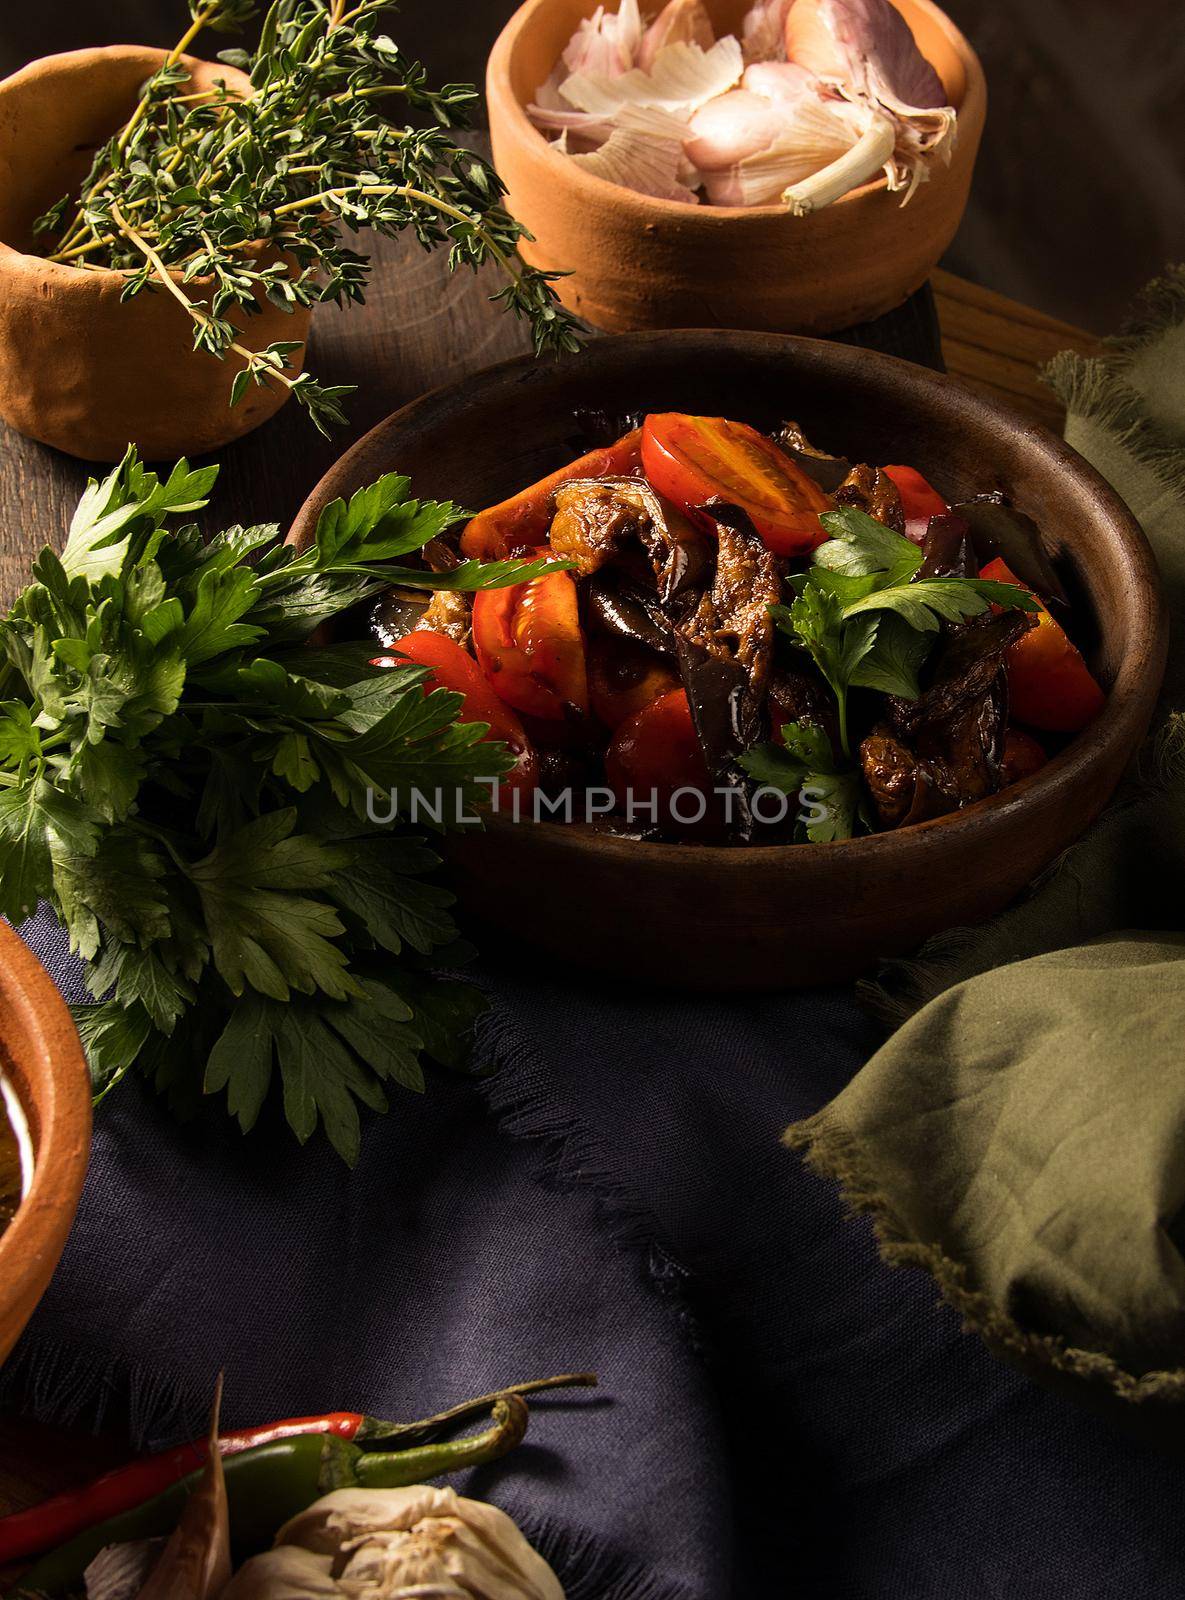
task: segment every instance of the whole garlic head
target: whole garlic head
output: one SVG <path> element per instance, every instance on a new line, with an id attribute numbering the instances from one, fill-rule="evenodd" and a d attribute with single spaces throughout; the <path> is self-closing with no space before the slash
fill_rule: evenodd
<path id="1" fill-rule="evenodd" d="M 494 1506 L 458 1497 L 454 1490 L 418 1486 L 391 1490 L 343 1489 L 325 1496 L 286 1525 L 277 1536 L 276 1548 L 247 1562 L 223 1594 L 222 1600 L 317 1600 L 331 1596 L 346 1600 L 479 1600 L 564 1600 L 563 1590 L 553 1571 L 527 1542 L 511 1518 Z"/>

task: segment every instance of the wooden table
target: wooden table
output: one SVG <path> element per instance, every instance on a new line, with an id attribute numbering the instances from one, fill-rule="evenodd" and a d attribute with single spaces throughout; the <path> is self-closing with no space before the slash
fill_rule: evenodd
<path id="1" fill-rule="evenodd" d="M 297 406 L 290 405 L 269 424 L 225 451 L 212 514 L 218 523 L 276 521 L 285 526 L 311 487 L 346 445 L 384 416 L 428 389 L 530 348 L 525 329 L 491 309 L 485 298 L 501 281 L 487 276 L 448 278 L 440 258 L 426 256 L 413 246 L 380 240 L 374 284 L 367 305 L 344 314 L 328 309 L 318 314 L 309 363 L 325 381 L 360 385 L 349 406 L 351 428 L 331 441 L 320 439 Z M 1098 342 L 1091 336 L 943 271 L 933 279 L 948 371 L 980 390 L 1005 398 L 1040 423 L 1060 429 L 1061 415 L 1057 399 L 1037 380 L 1036 369 L 1064 347 L 1090 353 Z M 60 547 L 75 502 L 94 468 L 18 436 L 0 425 L 0 604 L 7 605 L 24 582 L 31 559 L 45 542 Z M 58 1488 L 86 1480 L 127 1454 L 116 1432 L 101 1439 L 0 1417 L 0 1512 L 36 1502 Z"/>

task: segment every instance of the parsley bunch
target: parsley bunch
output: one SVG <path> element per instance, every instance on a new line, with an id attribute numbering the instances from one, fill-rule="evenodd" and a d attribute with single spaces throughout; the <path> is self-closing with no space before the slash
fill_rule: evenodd
<path id="1" fill-rule="evenodd" d="M 782 727 L 784 745 L 757 745 L 740 759 L 752 778 L 788 793 L 817 790 L 822 817 L 803 826 L 807 838 L 814 842 L 850 836 L 863 815 L 858 774 L 852 765 L 848 707 L 850 690 L 862 687 L 914 701 L 920 694 L 919 676 L 944 623 L 982 614 L 990 605 L 1031 610 L 1040 609 L 1035 597 L 1011 584 L 972 578 L 916 578 L 924 554 L 917 545 L 860 510 L 848 507 L 820 514 L 820 521 L 831 537 L 814 551 L 810 570 L 789 577 L 797 595 L 791 605 L 770 607 L 780 630 L 809 655 L 834 694 L 843 761 L 837 764 L 823 731 L 793 722 Z"/>
<path id="2" fill-rule="evenodd" d="M 307 649 L 311 629 L 393 584 L 466 590 L 502 586 L 548 570 L 545 562 L 464 563 L 446 575 L 398 564 L 460 517 L 453 504 L 410 500 L 407 479 L 392 474 L 323 512 L 314 545 L 301 556 L 281 543 L 275 525 L 230 528 L 204 544 L 195 526 L 174 523 L 203 506 L 219 470 L 178 464 L 163 481 L 129 452 L 119 467 L 83 494 L 61 556 L 43 550 L 29 586 L 0 626 L 0 913 L 17 922 L 47 899 L 85 962 L 93 1001 L 75 1012 L 100 1094 L 134 1067 L 181 1108 L 220 1091 L 244 1131 L 255 1123 L 277 1075 L 288 1121 L 303 1142 L 321 1120 L 334 1147 L 351 1162 L 359 1147 L 359 1105 L 385 1110 L 387 1084 L 423 1089 L 422 1055 L 454 1062 L 476 1006 L 471 990 L 430 976 L 455 939 L 449 894 L 430 879 L 438 858 L 421 836 L 372 822 L 367 791 L 395 794 L 404 816 L 412 789 L 488 799 L 482 782 L 514 764 L 504 745 L 480 741 L 485 725 L 457 723 L 460 695 L 423 691 L 425 668 L 374 669 L 374 644 Z"/>
<path id="3" fill-rule="evenodd" d="M 256 0 L 190 0 L 191 26 L 147 85 L 130 121 L 97 152 L 76 204 L 65 195 L 38 221 L 38 229 L 58 235 L 53 261 L 126 271 L 125 299 L 150 290 L 172 293 L 194 321 L 194 348 L 241 362 L 232 390 L 232 405 L 254 384 L 287 386 L 321 429 L 343 421 L 342 400 L 351 387 L 321 385 L 308 372 L 292 375 L 300 340 L 277 342 L 258 352 L 244 346 L 230 313 L 252 316 L 264 299 L 283 309 L 364 300 L 371 268 L 369 258 L 342 243 L 342 225 L 392 236 L 410 228 L 425 250 L 447 245 L 452 269 L 498 263 L 508 281 L 494 298 L 532 325 L 537 350 L 577 348 L 575 325 L 553 296 L 552 275 L 526 267 L 515 254 L 525 231 L 501 205 L 504 189 L 492 168 L 444 131 L 462 123 L 478 91 L 467 85 L 428 86 L 425 71 L 378 28 L 387 0 L 276 0 L 266 15 L 257 51 L 225 50 L 219 58 L 250 73 L 253 93 L 244 100 L 224 89 L 195 93 L 181 58 L 204 29 L 238 29 L 256 12 Z M 432 119 L 428 127 L 389 119 L 388 113 Z"/>

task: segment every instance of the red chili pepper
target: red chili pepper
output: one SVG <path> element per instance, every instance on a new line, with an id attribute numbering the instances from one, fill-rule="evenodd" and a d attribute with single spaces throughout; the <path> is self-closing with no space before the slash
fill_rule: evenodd
<path id="1" fill-rule="evenodd" d="M 0 1518 L 0 1566 L 56 1548 L 82 1532 L 151 1500 L 202 1466 L 207 1458 L 207 1441 L 202 1438 L 112 1470 L 83 1487 L 67 1491 L 28 1509 Z M 397 1441 L 405 1445 L 421 1442 L 477 1415 L 507 1395 L 528 1395 L 551 1389 L 596 1385 L 594 1373 L 563 1374 L 508 1387 L 466 1402 L 431 1417 L 411 1422 L 391 1422 L 354 1412 L 338 1412 L 285 1419 L 247 1429 L 229 1431 L 219 1436 L 219 1451 L 225 1458 L 276 1441 L 308 1435 L 330 1435 L 367 1446 Z"/>
<path id="2" fill-rule="evenodd" d="M 35 1506 L 0 1519 L 0 1566 L 37 1554 L 67 1541 L 80 1532 L 144 1502 L 203 1465 L 207 1455 L 207 1441 L 199 1439 L 112 1470 L 82 1488 L 61 1493 Z M 335 1413 L 318 1416 L 287 1419 L 251 1429 L 231 1431 L 219 1436 L 220 1454 L 229 1456 L 272 1441 L 308 1434 L 332 1435 L 352 1442 L 367 1419 L 358 1413 Z"/>

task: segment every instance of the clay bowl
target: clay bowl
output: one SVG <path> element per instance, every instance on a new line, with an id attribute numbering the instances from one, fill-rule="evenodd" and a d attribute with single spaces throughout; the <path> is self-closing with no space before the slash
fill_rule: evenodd
<path id="1" fill-rule="evenodd" d="M 823 448 L 877 462 L 904 461 L 916 465 L 950 500 L 999 487 L 1037 521 L 1075 596 L 1076 630 L 1110 696 L 1100 717 L 1039 773 L 966 812 L 886 834 L 830 844 L 742 849 L 634 842 L 551 823 L 492 821 L 487 831 L 463 830 L 449 844 L 456 888 L 470 913 L 505 936 L 524 936 L 575 971 L 592 969 L 705 991 L 814 984 L 851 977 L 882 956 L 908 951 L 933 932 L 987 918 L 1003 907 L 1089 823 L 1108 799 L 1145 732 L 1163 673 L 1167 625 L 1153 558 L 1136 521 L 1100 477 L 1060 440 L 1008 408 L 931 371 L 880 354 L 787 336 L 697 330 L 599 339 L 577 357 L 556 363 L 510 362 L 421 398 L 375 427 L 330 470 L 302 508 L 288 537 L 306 546 L 324 505 L 393 469 L 410 475 L 415 493 L 484 508 L 577 455 L 575 408 L 720 413 L 765 426 L 790 416 Z"/>
<path id="2" fill-rule="evenodd" d="M 923 51 L 937 70 L 959 115 L 959 137 L 950 167 L 938 167 L 903 211 L 882 177 L 808 217 L 794 218 L 780 205 L 729 209 L 648 198 L 588 174 L 555 149 L 530 121 L 525 109 L 545 81 L 580 19 L 593 11 L 593 0 L 527 0 L 505 27 L 489 58 L 486 89 L 495 164 L 508 189 L 510 210 L 536 237 L 521 248 L 532 265 L 571 273 L 556 284 L 563 302 L 593 325 L 611 331 L 715 325 L 816 334 L 845 328 L 892 311 L 923 284 L 955 234 L 965 206 L 986 110 L 986 88 L 981 67 L 967 40 L 931 0 L 896 0 Z M 718 34 L 738 31 L 749 0 L 705 0 Z"/>
<path id="3" fill-rule="evenodd" d="M 21 433 L 88 460 L 118 461 L 130 441 L 150 461 L 212 451 L 259 426 L 288 399 L 288 389 L 255 386 L 231 409 L 229 392 L 240 362 L 193 351 L 193 320 L 163 287 L 119 304 L 126 274 L 109 270 L 87 271 L 40 256 L 45 241 L 31 231 L 34 219 L 65 192 L 74 192 L 89 168 L 94 150 L 128 119 L 145 80 L 165 59 L 165 52 L 145 47 L 115 46 L 46 56 L 0 82 L 0 416 Z M 308 311 L 285 313 L 265 301 L 257 316 L 233 316 L 249 349 L 307 337 Z M 251 86 L 246 76 L 229 66 L 184 58 L 197 90 L 221 80 L 245 95 Z M 201 300 L 210 285 L 200 278 L 185 286 L 190 299 Z"/>
<path id="4" fill-rule="evenodd" d="M 0 1073 L 14 1091 L 29 1131 L 33 1152 L 33 1178 L 11 1224 L 0 1235 L 0 1362 L 6 1358 L 48 1284 L 62 1252 L 78 1204 L 87 1165 L 91 1123 L 91 1085 L 83 1051 L 69 1011 L 48 974 L 13 930 L 0 922 Z"/>

